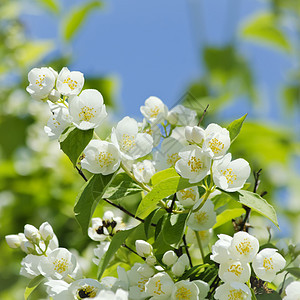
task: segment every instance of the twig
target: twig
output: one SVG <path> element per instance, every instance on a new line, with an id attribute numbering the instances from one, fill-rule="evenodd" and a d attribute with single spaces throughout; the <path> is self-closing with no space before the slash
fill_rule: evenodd
<path id="1" fill-rule="evenodd" d="M 172 205 L 168 208 L 165 210 L 169 213 L 171 213 L 173 210 L 176 199 L 176 194 L 175 192 L 172 200 L 171 204 Z"/>
<path id="2" fill-rule="evenodd" d="M 140 218 L 137 216 L 136 216 L 121 206 L 117 204 L 114 203 L 108 199 L 104 198 L 102 199 L 111 205 L 119 209 L 125 213 L 126 214 L 130 216 L 143 223 L 145 222 L 145 220 Z M 76 168 L 80 176 L 87 182 L 88 180 L 84 174 L 83 173 L 81 169 L 79 169 L 76 165 Z M 156 226 L 156 224 L 152 223 L 151 222 L 151 226 Z"/>
<path id="3" fill-rule="evenodd" d="M 141 257 L 138 253 L 129 247 L 124 243 L 123 245 L 122 243 L 122 246 L 130 251 L 140 257 L 144 260 L 146 260 L 146 258 L 145 257 Z"/>
<path id="4" fill-rule="evenodd" d="M 209 103 L 204 110 L 200 119 L 198 123 L 198 126 L 201 124 L 204 118 L 205 114 L 206 114 L 209 107 Z"/>
<path id="5" fill-rule="evenodd" d="M 188 248 L 187 241 L 186 243 L 186 238 L 185 233 L 182 238 L 184 244 L 185 250 L 189 260 L 190 265 L 191 269 L 193 266 L 190 254 Z"/>
<path id="6" fill-rule="evenodd" d="M 251 212 L 251 208 L 245 205 L 243 205 L 243 207 L 246 211 L 245 217 L 243 221 L 240 225 L 240 230 L 242 231 L 246 231 L 247 233 L 247 228 L 246 224 Z M 260 181 L 259 179 L 262 169 L 258 169 L 260 170 L 256 172 L 253 172 L 254 177 L 255 181 L 254 185 L 253 192 L 256 193 L 259 186 Z"/>

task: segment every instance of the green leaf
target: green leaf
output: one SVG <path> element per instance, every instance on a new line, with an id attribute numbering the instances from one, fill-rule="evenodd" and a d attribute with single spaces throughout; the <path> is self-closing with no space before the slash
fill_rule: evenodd
<path id="1" fill-rule="evenodd" d="M 43 275 L 38 275 L 29 282 L 28 285 L 25 290 L 24 296 L 25 300 L 29 299 L 28 298 L 35 289 L 45 278 Z"/>
<path id="2" fill-rule="evenodd" d="M 149 230 L 151 227 L 152 220 L 154 216 L 159 210 L 160 209 L 155 209 L 157 210 L 154 210 L 145 218 L 144 227 L 145 234 L 148 240 L 149 237 L 148 232 L 149 234 Z"/>
<path id="3" fill-rule="evenodd" d="M 252 288 L 250 289 L 251 291 L 251 300 L 257 300 L 254 290 Z"/>
<path id="4" fill-rule="evenodd" d="M 103 198 L 107 198 L 111 200 L 119 200 L 127 196 L 139 193 L 142 191 L 141 187 L 134 182 L 126 173 L 118 173 L 110 185 L 106 190 L 104 195 Z"/>
<path id="5" fill-rule="evenodd" d="M 56 14 L 58 14 L 60 10 L 59 3 L 57 0 L 38 0 L 41 4 L 52 12 Z"/>
<path id="6" fill-rule="evenodd" d="M 158 202 L 164 198 L 169 196 L 175 193 L 179 190 L 185 189 L 185 188 L 197 185 L 199 183 L 190 184 L 188 179 L 184 179 L 177 174 L 175 170 L 167 169 L 156 174 L 157 176 L 154 175 L 151 180 L 155 183 L 152 190 L 143 198 L 137 210 L 136 215 L 143 218 L 147 216 L 151 211 L 155 209 Z M 166 177 L 163 176 L 164 173 Z"/>
<path id="7" fill-rule="evenodd" d="M 70 126 L 61 136 L 60 139 L 60 147 L 62 150 L 69 158 L 75 167 L 78 159 L 82 152 L 88 144 L 92 138 L 93 136 L 93 129 L 87 130 L 81 130 L 75 127 Z"/>
<path id="8" fill-rule="evenodd" d="M 264 199 L 259 195 L 255 193 L 245 190 L 240 190 L 240 191 L 232 193 L 226 193 L 231 196 L 242 204 L 247 206 L 251 208 L 253 210 L 264 216 L 270 220 L 279 228 L 276 212 L 273 206 L 271 205 Z"/>
<path id="9" fill-rule="evenodd" d="M 103 273 L 107 267 L 110 261 L 113 256 L 125 241 L 130 234 L 134 232 L 134 230 L 138 227 L 135 227 L 128 230 L 123 230 L 116 233 L 113 237 L 110 244 L 109 248 L 105 254 L 102 257 L 99 264 L 98 269 L 98 280 L 100 279 Z"/>
<path id="10" fill-rule="evenodd" d="M 286 36 L 281 30 L 277 24 L 277 19 L 273 14 L 269 13 L 258 13 L 253 16 L 247 21 L 245 23 L 242 27 L 241 32 L 242 36 L 246 38 L 254 41 L 258 41 L 277 48 L 284 51 L 289 52 L 291 51 L 291 46 L 289 41 Z"/>
<path id="11" fill-rule="evenodd" d="M 115 175 L 115 174 L 104 175 L 98 174 L 94 174 L 89 180 L 82 188 L 76 199 L 76 203 L 74 209 L 75 217 L 81 227 L 84 234 L 87 234 L 88 227 L 91 219 L 98 203 L 102 198 L 107 188 L 111 183 Z"/>
<path id="12" fill-rule="evenodd" d="M 244 115 L 244 116 L 236 120 L 235 119 L 232 123 L 231 122 L 227 128 L 228 132 L 229 131 L 231 143 L 234 141 L 240 132 L 241 129 L 244 121 L 247 116 L 247 114 Z"/>
<path id="13" fill-rule="evenodd" d="M 233 209 L 227 209 L 221 213 L 217 216 L 217 221 L 213 228 L 214 229 L 222 225 L 231 220 L 240 216 L 245 213 L 245 210 L 242 208 L 235 208 Z"/>
<path id="14" fill-rule="evenodd" d="M 170 245 L 174 245 L 177 246 L 177 245 L 181 240 L 185 230 L 188 214 L 167 214 L 164 221 L 162 229 L 163 237 L 166 243 Z"/>
<path id="15" fill-rule="evenodd" d="M 300 268 L 296 267 L 290 267 L 292 268 L 287 268 L 286 271 L 288 272 L 298 279 L 300 279 Z"/>
<path id="16" fill-rule="evenodd" d="M 54 45 L 53 41 L 49 40 L 46 40 L 42 41 L 30 41 L 24 44 L 20 49 L 16 58 L 18 62 L 22 68 L 28 68 L 32 66 L 37 64 L 39 62 L 49 53 L 54 49 Z"/>
<path id="17" fill-rule="evenodd" d="M 158 221 L 156 226 L 155 229 L 155 234 L 154 236 L 155 238 L 156 241 L 158 237 L 161 233 L 161 231 L 163 224 L 165 220 L 165 216 L 163 215 Z"/>
<path id="18" fill-rule="evenodd" d="M 88 1 L 90 2 L 85 2 L 84 4 L 74 8 L 69 14 L 65 17 L 63 25 L 63 35 L 64 39 L 68 42 L 73 38 L 76 33 L 80 28 L 88 16 L 88 14 L 92 12 L 93 10 L 101 8 L 103 4 L 101 1 Z"/>
<path id="19" fill-rule="evenodd" d="M 282 299 L 280 295 L 275 291 L 271 292 L 273 293 L 265 294 L 257 294 L 256 297 L 257 300 L 280 300 Z"/>

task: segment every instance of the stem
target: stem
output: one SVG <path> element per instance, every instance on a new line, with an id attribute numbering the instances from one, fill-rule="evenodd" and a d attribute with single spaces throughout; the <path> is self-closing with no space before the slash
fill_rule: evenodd
<path id="1" fill-rule="evenodd" d="M 174 194 L 171 205 L 170 207 L 165 210 L 169 213 L 172 213 L 173 209 L 176 199 L 176 193 L 174 193 Z"/>
<path id="2" fill-rule="evenodd" d="M 121 206 L 116 204 L 111 201 L 107 199 L 104 198 L 102 199 L 111 205 L 119 209 L 128 215 L 143 223 L 145 222 L 145 220 L 138 217 L 133 214 Z M 76 165 L 76 168 L 81 177 L 87 182 L 88 180 L 83 173 L 81 169 L 79 169 Z M 156 226 L 156 224 L 152 223 L 151 222 L 151 226 Z"/>
<path id="3" fill-rule="evenodd" d="M 200 251 L 203 263 L 204 261 L 204 256 L 205 258 L 204 254 L 203 247 L 202 245 L 200 236 L 198 231 L 194 231 L 196 236 L 197 241 Z"/>
<path id="4" fill-rule="evenodd" d="M 243 221 L 240 225 L 240 231 L 244 231 L 247 232 L 247 229 L 246 224 L 250 216 L 251 210 L 251 208 L 247 206 L 243 205 L 243 207 L 246 211 L 245 217 Z M 260 170 L 256 172 L 253 172 L 254 177 L 255 181 L 254 185 L 253 192 L 256 193 L 260 183 L 259 179 L 262 169 L 258 169 Z"/>
<path id="5" fill-rule="evenodd" d="M 198 121 L 198 126 L 201 124 L 204 118 L 205 114 L 206 114 L 209 107 L 209 103 L 204 110 L 201 117 L 200 118 L 199 123 Z"/>
<path id="6" fill-rule="evenodd" d="M 121 167 L 129 177 L 133 179 L 141 188 L 148 192 L 152 191 L 146 186 L 142 183 L 136 180 L 136 179 L 132 173 L 130 171 L 123 163 L 122 161 L 121 163 Z"/>
<path id="7" fill-rule="evenodd" d="M 186 238 L 185 233 L 182 238 L 184 244 L 185 250 L 189 260 L 190 265 L 191 269 L 193 266 L 190 254 L 188 248 L 187 241 L 186 243 Z"/>
<path id="8" fill-rule="evenodd" d="M 93 135 L 96 139 L 101 140 L 99 136 L 98 136 L 95 132 L 94 130 Z"/>

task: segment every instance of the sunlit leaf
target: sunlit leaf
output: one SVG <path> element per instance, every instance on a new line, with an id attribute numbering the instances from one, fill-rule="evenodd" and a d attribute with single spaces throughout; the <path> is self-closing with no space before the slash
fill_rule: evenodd
<path id="1" fill-rule="evenodd" d="M 213 228 L 214 229 L 222 225 L 231 220 L 240 216 L 245 213 L 245 210 L 242 208 L 235 208 L 233 209 L 227 209 L 218 215 L 217 216 L 217 221 Z"/>
<path id="2" fill-rule="evenodd" d="M 29 282 L 25 290 L 24 296 L 25 300 L 29 299 L 28 298 L 35 289 L 45 278 L 43 275 L 38 275 Z"/>
<path id="3" fill-rule="evenodd" d="M 60 10 L 60 8 L 58 0 L 39 0 L 37 1 L 41 3 L 41 4 L 52 12 L 56 14 L 58 14 Z"/>
<path id="4" fill-rule="evenodd" d="M 247 114 L 244 115 L 244 116 L 238 119 L 231 122 L 227 128 L 228 132 L 229 131 L 231 143 L 235 140 L 240 132 L 241 129 L 244 121 L 247 116 Z"/>
<path id="5" fill-rule="evenodd" d="M 246 23 L 242 26 L 241 33 L 244 38 L 250 39 L 254 41 L 258 41 L 274 47 L 285 51 L 290 53 L 291 46 L 289 41 L 286 36 L 281 30 L 277 24 L 276 19 L 274 15 L 270 13 L 258 13 L 251 17 L 251 19 L 245 22 Z"/>
<path id="6" fill-rule="evenodd" d="M 83 3 L 85 4 L 79 6 L 72 9 L 68 15 L 64 18 L 63 29 L 63 36 L 66 41 L 70 41 L 78 31 L 88 16 L 88 14 L 97 9 L 101 8 L 103 4 L 102 3 L 101 1 L 90 1 L 88 2 Z"/>

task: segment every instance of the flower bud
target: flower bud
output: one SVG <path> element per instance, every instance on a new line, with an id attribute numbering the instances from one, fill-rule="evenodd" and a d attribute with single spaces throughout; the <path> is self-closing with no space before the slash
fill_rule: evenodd
<path id="1" fill-rule="evenodd" d="M 35 246 L 32 242 L 28 241 L 25 241 L 23 245 L 24 251 L 25 253 L 30 254 L 34 253 L 35 251 Z"/>
<path id="2" fill-rule="evenodd" d="M 39 228 L 39 232 L 41 236 L 41 238 L 45 241 L 50 241 L 53 237 L 54 233 L 52 227 L 48 222 L 44 222 Z"/>
<path id="3" fill-rule="evenodd" d="M 137 253 L 142 257 L 144 257 L 149 256 L 152 252 L 153 249 L 151 245 L 143 240 L 136 240 L 135 244 Z"/>
<path id="4" fill-rule="evenodd" d="M 171 270 L 172 270 L 173 274 L 178 277 L 182 276 L 185 271 L 185 265 L 181 263 L 178 260 L 173 266 Z"/>
<path id="5" fill-rule="evenodd" d="M 146 263 L 151 266 L 154 266 L 156 262 L 156 257 L 152 255 L 149 255 L 146 259 Z"/>
<path id="6" fill-rule="evenodd" d="M 24 228 L 24 233 L 26 238 L 34 243 L 39 243 L 40 239 L 40 234 L 37 228 L 32 225 L 28 224 L 26 224 Z"/>
<path id="7" fill-rule="evenodd" d="M 15 249 L 20 247 L 21 241 L 20 237 L 17 235 L 8 235 L 6 236 L 5 237 L 6 241 L 9 247 Z"/>
<path id="8" fill-rule="evenodd" d="M 183 253 L 185 254 L 183 254 L 179 257 L 178 262 L 185 266 L 186 270 L 189 266 L 189 260 L 187 254 Z"/>
<path id="9" fill-rule="evenodd" d="M 138 273 L 144 277 L 149 278 L 153 276 L 155 272 L 153 268 L 147 264 L 142 264 L 137 270 Z"/>
<path id="10" fill-rule="evenodd" d="M 168 251 L 164 253 L 166 254 L 164 254 L 162 259 L 163 263 L 167 265 L 168 266 L 170 266 L 176 263 L 178 259 L 178 258 L 175 252 L 171 250 Z"/>

